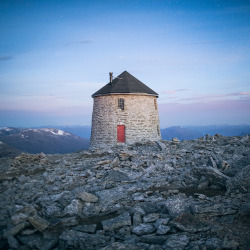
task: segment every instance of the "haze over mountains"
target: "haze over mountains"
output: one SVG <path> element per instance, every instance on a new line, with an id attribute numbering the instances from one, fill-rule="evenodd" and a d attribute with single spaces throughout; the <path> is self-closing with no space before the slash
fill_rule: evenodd
<path id="1" fill-rule="evenodd" d="M 207 134 L 211 135 L 220 134 L 224 136 L 241 136 L 245 135 L 250 134 L 250 125 L 209 125 L 207 126 L 174 126 L 164 129 L 161 130 L 163 140 L 170 140 L 174 137 L 176 137 L 180 140 L 190 140 L 205 136 Z"/>
<path id="2" fill-rule="evenodd" d="M 189 140 L 196 139 L 203 136 L 207 134 L 211 135 L 220 134 L 226 136 L 240 136 L 250 134 L 250 125 L 211 125 L 207 126 L 174 126 L 162 129 L 161 128 L 162 140 L 172 140 L 173 137 L 176 137 L 181 140 Z M 91 125 L 77 125 L 75 126 L 51 126 L 49 127 L 60 129 L 66 132 L 77 135 L 83 138 L 90 138 L 91 130 Z"/>
<path id="3" fill-rule="evenodd" d="M 214 135 L 218 133 L 224 136 L 240 136 L 250 134 L 250 125 L 210 125 L 206 126 L 174 126 L 162 129 L 161 130 L 163 140 L 171 140 L 174 136 L 181 140 L 189 140 L 198 138 L 206 135 L 207 134 Z M 48 126 L 55 128 L 60 129 L 66 132 L 71 133 L 83 138 L 90 138 L 91 132 L 91 125 L 76 125 L 74 126 Z"/>
<path id="4" fill-rule="evenodd" d="M 63 131 L 59 129 L 50 128 L 36 129 L 14 128 L 1 128 L 0 133 L 1 149 L 4 149 L 6 155 L 18 154 L 18 151 L 14 152 L 10 148 L 6 148 L 6 144 L 11 147 L 20 151 L 31 153 L 40 153 L 42 152 L 48 154 L 65 153 L 69 153 L 80 150 L 88 149 L 89 145 L 89 139 L 83 138 Z"/>
<path id="5" fill-rule="evenodd" d="M 58 154 L 70 153 L 81 150 L 88 149 L 89 145 L 89 140 L 91 132 L 91 125 L 76 125 L 74 126 L 51 126 L 36 128 L 0 128 L 0 157 L 13 156 L 17 156 L 22 152 L 33 153 Z M 161 129 L 162 139 L 165 140 L 170 140 L 174 137 L 176 137 L 180 140 L 191 140 L 203 137 L 207 134 L 211 135 L 220 134 L 226 136 L 240 136 L 250 134 L 250 125 L 211 125 L 209 126 L 173 126 L 165 129 Z"/>

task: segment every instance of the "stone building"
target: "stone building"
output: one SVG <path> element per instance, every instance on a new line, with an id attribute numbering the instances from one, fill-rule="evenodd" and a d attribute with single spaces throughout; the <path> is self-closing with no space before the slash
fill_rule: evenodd
<path id="1" fill-rule="evenodd" d="M 125 71 L 117 77 L 113 79 L 112 73 L 110 73 L 110 82 L 92 95 L 94 99 L 92 121 L 90 148 L 112 146 L 126 143 L 127 144 L 131 144 L 135 142 L 145 141 L 149 140 L 154 141 L 161 140 L 157 102 L 158 94 L 144 84 L 126 71 Z"/>

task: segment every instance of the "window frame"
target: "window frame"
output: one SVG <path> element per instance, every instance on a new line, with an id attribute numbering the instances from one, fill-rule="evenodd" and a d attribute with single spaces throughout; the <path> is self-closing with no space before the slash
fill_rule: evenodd
<path id="1" fill-rule="evenodd" d="M 118 109 L 120 110 L 124 110 L 125 108 L 124 109 L 125 105 L 125 100 L 122 98 L 118 98 Z"/>
<path id="2" fill-rule="evenodd" d="M 157 106 L 157 99 L 155 97 L 154 102 L 155 109 L 156 111 L 158 107 Z"/>

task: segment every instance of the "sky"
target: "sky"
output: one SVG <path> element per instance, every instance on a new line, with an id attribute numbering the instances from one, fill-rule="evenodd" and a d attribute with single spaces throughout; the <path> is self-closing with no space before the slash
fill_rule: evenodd
<path id="1" fill-rule="evenodd" d="M 224 124 L 250 124 L 250 1 L 230 0 L 87 0 L 0 0 L 0 126 L 27 127 L 53 125 L 91 125 L 91 120 L 93 103 L 92 94 L 109 82 L 109 71 L 117 76 L 126 70 L 159 94 L 158 102 L 161 128 L 173 126 Z"/>

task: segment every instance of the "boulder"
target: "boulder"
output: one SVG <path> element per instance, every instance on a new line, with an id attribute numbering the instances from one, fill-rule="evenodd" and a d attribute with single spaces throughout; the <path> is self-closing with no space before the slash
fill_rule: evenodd
<path id="1" fill-rule="evenodd" d="M 164 225 L 168 225 L 168 224 L 170 220 L 170 218 L 159 218 L 159 220 L 158 218 L 154 224 L 154 226 L 157 230 L 159 227 L 159 226 Z"/>
<path id="2" fill-rule="evenodd" d="M 77 215 L 77 214 L 81 213 L 82 207 L 83 209 L 83 204 L 80 200 L 76 199 L 75 199 L 73 200 L 72 200 L 70 204 L 66 207 L 65 208 L 63 212 L 63 214 L 71 216 L 73 215 Z"/>
<path id="3" fill-rule="evenodd" d="M 143 217 L 143 223 L 154 222 L 160 217 L 160 214 L 158 213 L 150 213 L 152 214 L 148 214 Z"/>
<path id="4" fill-rule="evenodd" d="M 185 232 L 194 233 L 199 232 L 206 231 L 210 230 L 211 226 L 206 222 L 204 221 L 202 217 L 198 215 L 187 214 L 183 214 L 179 216 L 172 221 L 171 220 L 171 224 L 175 226 L 178 229 Z"/>
<path id="5" fill-rule="evenodd" d="M 118 186 L 118 187 L 108 189 L 100 190 L 102 191 L 97 191 L 96 194 L 99 198 L 100 204 L 101 204 L 103 209 L 118 202 L 119 200 L 126 199 L 131 199 L 131 198 L 128 194 L 126 188 L 125 190 L 122 186 Z"/>
<path id="6" fill-rule="evenodd" d="M 212 185 L 216 186 L 220 188 L 225 188 L 226 186 L 226 181 L 230 179 L 231 178 L 225 175 L 216 168 L 209 166 L 206 167 L 194 167 L 192 170 L 190 174 L 195 177 L 198 178 L 204 177 L 204 181 L 208 181 L 208 182 L 210 186 Z"/>
<path id="7" fill-rule="evenodd" d="M 20 247 L 20 245 L 18 241 L 14 236 L 10 235 L 9 237 L 8 235 L 8 243 L 10 248 L 13 249 L 19 249 Z"/>
<path id="8" fill-rule="evenodd" d="M 163 142 L 159 141 L 157 141 L 158 146 L 162 152 L 163 151 L 166 150 L 166 146 Z"/>
<path id="9" fill-rule="evenodd" d="M 239 204 L 227 203 L 219 203 L 213 202 L 215 203 L 196 203 L 191 205 L 191 210 L 193 214 L 204 214 L 216 216 L 226 215 L 235 214 L 238 212 L 239 208 Z"/>
<path id="10" fill-rule="evenodd" d="M 165 243 L 164 242 L 164 247 L 165 249 L 174 250 L 183 250 L 188 244 L 190 239 L 189 238 L 186 234 L 176 234 L 169 236 Z"/>
<path id="11" fill-rule="evenodd" d="M 82 249 L 91 250 L 98 248 L 104 247 L 107 245 L 106 238 L 105 236 L 101 235 L 90 234 L 82 232 L 71 230 L 66 230 L 60 235 L 58 249 L 62 250 L 71 249 Z"/>
<path id="12" fill-rule="evenodd" d="M 142 223 L 142 217 L 140 213 L 139 212 L 135 212 L 133 215 L 133 225 L 136 226 Z"/>
<path id="13" fill-rule="evenodd" d="M 18 235 L 17 237 L 18 241 L 24 245 L 25 245 L 26 249 L 43 249 L 44 243 L 42 235 L 38 234 L 33 234 L 31 235 Z"/>
<path id="14" fill-rule="evenodd" d="M 237 191 L 237 190 L 242 193 L 249 193 L 250 191 L 250 165 L 248 165 L 239 172 L 233 177 L 231 179 L 227 180 L 226 186 L 227 190 L 227 193 L 229 193 Z"/>
<path id="15" fill-rule="evenodd" d="M 206 250 L 207 248 L 208 250 L 211 249 L 211 250 L 214 249 L 221 249 L 221 247 L 222 241 L 218 238 L 210 238 L 212 239 L 208 239 L 205 243 Z"/>
<path id="16" fill-rule="evenodd" d="M 52 204 L 45 207 L 44 210 L 44 214 L 48 217 L 60 217 L 62 213 L 62 209 L 55 203 L 52 203 Z"/>
<path id="17" fill-rule="evenodd" d="M 9 236 L 14 236 L 24 230 L 29 224 L 30 223 L 24 222 L 22 223 L 21 223 L 11 228 L 4 232 L 3 236 L 6 240 Z"/>
<path id="18" fill-rule="evenodd" d="M 26 246 L 21 246 L 20 249 L 43 249 L 45 250 L 54 249 L 58 243 L 58 237 L 53 234 L 47 233 L 48 232 L 43 232 L 43 234 L 37 233 L 26 235 L 18 235 L 17 237 L 20 243 L 21 243 Z"/>
<path id="19" fill-rule="evenodd" d="M 162 235 L 167 234 L 170 230 L 171 228 L 169 226 L 163 225 L 159 225 L 156 232 L 157 235 Z"/>
<path id="20" fill-rule="evenodd" d="M 25 205 L 27 206 L 16 207 L 12 214 L 11 219 L 11 223 L 15 225 L 19 224 L 23 222 L 27 221 L 30 216 L 36 215 L 37 212 L 33 205 Z"/>
<path id="21" fill-rule="evenodd" d="M 49 223 L 47 221 L 36 215 L 35 216 L 29 217 L 29 221 L 32 226 L 36 229 L 42 232 L 43 231 L 49 226 Z"/>
<path id="22" fill-rule="evenodd" d="M 140 237 L 141 241 L 141 242 L 146 243 L 152 246 L 152 249 L 155 249 L 155 246 L 163 245 L 165 243 L 169 236 L 165 235 L 158 235 L 150 234 L 148 235 L 143 235 Z"/>
<path id="23" fill-rule="evenodd" d="M 105 177 L 105 180 L 118 182 L 127 181 L 131 181 L 131 179 L 124 173 L 118 170 L 115 170 L 111 169 L 108 173 L 107 177 Z"/>
<path id="24" fill-rule="evenodd" d="M 180 141 L 177 137 L 173 137 L 172 140 L 173 143 L 179 143 Z"/>
<path id="25" fill-rule="evenodd" d="M 164 206 L 165 206 L 169 214 L 172 218 L 177 216 L 185 212 L 188 212 L 189 210 L 189 205 L 190 205 L 187 198 L 185 194 L 180 193 L 172 197 L 170 197 L 164 202 Z"/>
<path id="26" fill-rule="evenodd" d="M 94 203 L 98 201 L 98 197 L 90 193 L 86 192 L 82 192 L 77 194 L 77 198 L 81 199 L 84 203 L 85 202 Z"/>
<path id="27" fill-rule="evenodd" d="M 97 226 L 97 224 L 90 224 L 88 225 L 79 225 L 74 228 L 74 230 L 83 232 L 88 233 L 95 233 Z"/>
<path id="28" fill-rule="evenodd" d="M 111 231 L 120 228 L 124 226 L 128 226 L 132 225 L 131 221 L 131 217 L 129 213 L 127 212 L 124 213 L 118 216 L 117 217 L 102 221 L 102 225 L 104 230 L 109 231 Z"/>
<path id="29" fill-rule="evenodd" d="M 112 243 L 107 246 L 101 249 L 104 250 L 143 250 L 146 248 L 138 246 L 131 244 L 127 243 L 115 242 L 116 243 Z"/>
<path id="30" fill-rule="evenodd" d="M 239 243 L 234 240 L 226 238 L 225 237 L 222 243 L 222 248 L 225 249 L 236 250 L 238 249 Z"/>
<path id="31" fill-rule="evenodd" d="M 153 225 L 145 223 L 143 223 L 137 226 L 134 226 L 132 230 L 133 233 L 139 236 L 142 235 L 150 234 L 156 231 L 154 227 L 153 226 Z"/>

